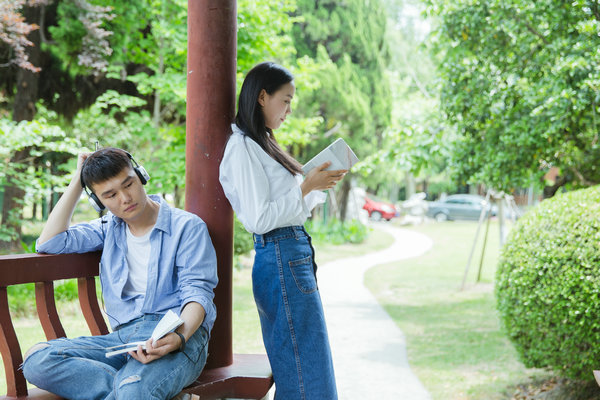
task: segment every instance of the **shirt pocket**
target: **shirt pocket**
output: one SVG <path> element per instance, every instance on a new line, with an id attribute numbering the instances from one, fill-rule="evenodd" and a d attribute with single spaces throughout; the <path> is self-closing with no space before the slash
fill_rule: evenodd
<path id="1" fill-rule="evenodd" d="M 293 277 L 297 287 L 302 293 L 309 294 L 315 292 L 317 289 L 317 284 L 313 266 L 312 256 L 309 256 L 296 260 L 289 261 L 289 266 Z"/>

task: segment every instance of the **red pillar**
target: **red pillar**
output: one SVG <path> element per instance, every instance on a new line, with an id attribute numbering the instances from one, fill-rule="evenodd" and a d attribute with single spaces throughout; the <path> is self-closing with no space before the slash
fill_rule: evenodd
<path id="1" fill-rule="evenodd" d="M 212 332 L 207 366 L 213 368 L 233 364 L 232 337 L 232 268 L 233 246 L 233 213 L 229 203 L 225 197 L 218 179 L 219 166 L 235 110 L 236 58 L 236 14 L 236 0 L 188 0 L 188 56 L 187 79 L 186 156 L 186 184 L 185 209 L 198 215 L 206 222 L 217 253 L 219 283 L 215 291 L 215 303 L 217 307 L 217 319 Z"/>

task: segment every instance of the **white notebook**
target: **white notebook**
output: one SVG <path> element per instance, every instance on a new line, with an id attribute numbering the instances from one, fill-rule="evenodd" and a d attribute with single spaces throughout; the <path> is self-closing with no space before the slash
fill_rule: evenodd
<path id="1" fill-rule="evenodd" d="M 171 332 L 184 323 L 184 321 L 176 315 L 173 311 L 169 310 L 158 323 L 152 333 L 151 337 L 153 341 L 153 344 L 162 337 Z M 145 351 L 145 341 L 141 341 L 139 342 L 132 342 L 108 348 L 107 349 L 106 357 L 108 357 L 137 350 L 139 344 Z"/>
<path id="2" fill-rule="evenodd" d="M 306 174 L 314 168 L 328 161 L 332 164 L 325 170 L 349 170 L 359 160 L 351 149 L 342 138 L 339 138 L 314 157 L 302 167 L 304 174 Z"/>

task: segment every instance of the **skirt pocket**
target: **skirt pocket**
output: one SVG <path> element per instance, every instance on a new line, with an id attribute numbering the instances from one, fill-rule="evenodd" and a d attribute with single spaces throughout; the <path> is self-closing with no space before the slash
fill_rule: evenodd
<path id="1" fill-rule="evenodd" d="M 309 255 L 300 259 L 289 261 L 289 265 L 297 287 L 302 293 L 309 294 L 315 292 L 317 289 L 317 284 L 314 272 L 312 256 Z"/>

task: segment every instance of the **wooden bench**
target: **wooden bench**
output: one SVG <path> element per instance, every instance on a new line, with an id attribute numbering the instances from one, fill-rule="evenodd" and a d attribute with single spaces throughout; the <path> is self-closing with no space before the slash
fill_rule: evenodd
<path id="1" fill-rule="evenodd" d="M 26 381 L 19 368 L 22 363 L 22 353 L 10 314 L 7 293 L 8 286 L 35 282 L 36 309 L 47 340 L 66 336 L 57 312 L 54 296 L 54 280 L 77 278 L 78 284 L 78 294 L 82 312 L 92 335 L 101 335 L 109 332 L 98 303 L 96 292 L 95 278 L 98 274 L 100 253 L 82 254 L 50 255 L 29 254 L 0 256 L 0 350 L 5 370 L 7 386 L 7 396 L 0 396 L 0 400 L 19 399 L 60 400 L 60 397 L 36 388 L 28 390 Z M 222 398 L 261 399 L 266 396 L 273 383 L 269 362 L 265 355 L 241 355 L 233 355 L 233 364 L 216 368 L 206 368 L 198 379 L 182 391 L 190 394 L 192 399 L 218 399 Z M 219 333 L 212 330 L 213 337 Z M 216 304 L 219 310 L 218 298 Z"/>

